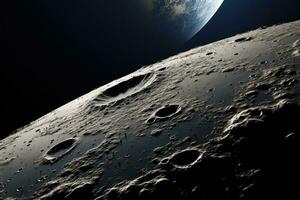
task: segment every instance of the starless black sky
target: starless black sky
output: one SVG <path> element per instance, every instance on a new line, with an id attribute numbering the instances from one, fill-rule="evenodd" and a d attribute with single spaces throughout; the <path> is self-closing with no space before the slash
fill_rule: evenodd
<path id="1" fill-rule="evenodd" d="M 99 86 L 135 70 L 144 65 L 155 62 L 175 53 L 174 51 L 164 52 L 158 51 L 154 54 L 118 55 L 118 52 L 105 52 L 105 46 L 98 45 L 98 41 L 105 41 L 104 33 L 106 33 L 105 25 L 100 29 L 92 28 L 73 35 L 66 35 L 64 29 L 69 28 L 66 22 L 60 20 L 66 15 L 74 17 L 71 21 L 77 21 L 76 16 L 82 15 L 89 16 L 89 13 L 79 13 L 85 7 L 79 6 L 83 0 L 68 1 L 68 0 L 53 1 L 47 0 L 52 3 L 46 9 L 52 9 L 57 20 L 50 20 L 44 11 L 45 7 L 38 1 L 9 0 L 0 2 L 0 46 L 1 50 L 0 63 L 1 97 L 0 111 L 3 119 L 1 122 L 0 137 L 4 137 L 15 129 L 25 125 L 58 107 L 82 95 Z M 176 50 L 179 52 L 256 28 L 300 19 L 300 0 L 225 0 L 221 8 L 209 23 L 191 40 L 181 48 Z M 81 22 L 78 17 L 78 27 L 84 29 L 88 26 L 85 21 Z M 112 41 L 118 43 L 123 42 L 123 49 L 130 48 L 130 44 L 123 41 Z M 136 53 L 141 48 L 147 50 L 147 46 L 136 47 Z M 88 24 L 91 28 L 94 23 L 92 19 Z M 69 8 L 65 14 L 63 8 Z M 78 40 L 80 45 L 73 42 Z M 103 23 L 105 24 L 105 17 Z"/>

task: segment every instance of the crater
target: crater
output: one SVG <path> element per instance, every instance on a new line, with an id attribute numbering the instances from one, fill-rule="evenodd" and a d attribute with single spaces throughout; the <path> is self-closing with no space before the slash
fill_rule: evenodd
<path id="1" fill-rule="evenodd" d="M 156 110 L 155 117 L 162 118 L 168 118 L 173 116 L 178 113 L 181 109 L 182 108 L 178 105 L 167 105 L 161 108 L 157 111 Z"/>
<path id="2" fill-rule="evenodd" d="M 106 103 L 115 102 L 121 100 L 125 98 L 141 91 L 153 83 L 156 77 L 155 74 L 151 73 L 146 73 L 148 74 L 137 75 L 139 76 L 133 76 L 130 78 L 126 80 L 119 82 L 116 84 L 110 87 L 101 93 L 96 99 L 98 101 L 102 101 Z"/>
<path id="3" fill-rule="evenodd" d="M 253 117 L 260 117 L 264 115 L 262 114 L 264 114 L 262 110 L 258 109 L 253 109 L 249 111 L 249 114 Z"/>
<path id="4" fill-rule="evenodd" d="M 243 42 L 250 41 L 254 38 L 250 37 L 242 37 L 237 39 L 236 38 L 235 42 Z"/>
<path id="5" fill-rule="evenodd" d="M 167 119 L 168 119 L 176 115 L 181 111 L 181 107 L 179 105 L 173 104 L 171 105 L 167 105 L 162 107 L 155 112 L 146 122 L 147 123 L 153 123 L 157 121 L 161 121 Z"/>
<path id="6" fill-rule="evenodd" d="M 67 154 L 71 151 L 73 150 L 77 143 L 77 141 L 75 138 L 71 138 L 66 140 L 65 140 L 57 144 L 49 149 L 44 156 L 42 163 L 45 164 L 51 164 L 57 161 Z"/>
<path id="7" fill-rule="evenodd" d="M 171 163 L 178 167 L 185 167 L 192 164 L 193 163 L 198 160 L 199 156 L 200 156 L 200 152 L 198 150 L 194 149 L 189 149 L 178 153 L 173 156 L 170 160 Z"/>

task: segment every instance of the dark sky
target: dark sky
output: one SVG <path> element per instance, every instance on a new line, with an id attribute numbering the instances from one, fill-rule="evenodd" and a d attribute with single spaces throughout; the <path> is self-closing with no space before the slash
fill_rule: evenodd
<path id="1" fill-rule="evenodd" d="M 1 55 L 0 64 L 1 98 L 0 108 L 2 117 L 0 138 L 5 136 L 17 128 L 23 126 L 58 107 L 82 95 L 99 86 L 135 70 L 144 65 L 158 61 L 174 53 L 173 49 L 167 52 L 158 50 L 153 54 L 147 54 L 147 46 L 135 46 L 131 53 L 126 54 L 126 48 L 131 48 L 131 44 L 126 43 L 126 34 L 122 34 L 121 41 L 109 41 L 105 39 L 109 33 L 107 27 L 111 25 L 104 16 L 99 27 L 99 21 L 81 19 L 99 19 L 105 12 L 96 10 L 97 16 L 91 16 L 90 12 L 85 12 L 87 4 L 81 2 L 96 2 L 105 0 L 93 0 L 89 1 L 79 0 L 55 0 L 33 1 L 10 0 L 0 2 L 0 41 Z M 225 0 L 223 5 L 207 26 L 203 29 L 191 40 L 181 48 L 177 48 L 178 52 L 263 26 L 286 22 L 300 19 L 300 0 Z M 117 49 L 106 51 L 111 42 L 120 44 Z M 71 30 L 75 27 L 74 31 L 66 33 L 66 29 Z M 64 8 L 68 8 L 67 14 Z M 123 52 L 119 55 L 118 51 Z"/>

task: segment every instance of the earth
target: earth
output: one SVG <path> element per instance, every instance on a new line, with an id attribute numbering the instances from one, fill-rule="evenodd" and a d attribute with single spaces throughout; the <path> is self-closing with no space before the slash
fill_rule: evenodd
<path id="1" fill-rule="evenodd" d="M 168 52 L 177 48 L 197 33 L 212 17 L 224 1 L 222 0 L 134 0 L 88 1 L 81 0 L 70 3 L 69 1 L 53 1 L 47 0 L 27 3 L 20 3 L 26 15 L 30 16 L 30 22 L 34 28 L 46 24 L 41 30 L 37 30 L 39 37 L 43 37 L 48 41 L 52 41 L 53 45 L 62 46 L 62 49 L 68 47 L 73 49 L 63 53 L 73 55 L 73 50 L 80 57 L 84 55 L 91 59 L 102 59 L 102 57 L 110 56 L 118 52 L 118 63 L 126 62 L 128 58 L 145 57 L 152 55 L 158 55 Z M 86 55 L 82 49 L 87 49 L 90 53 Z M 95 58 L 91 54 L 97 54 Z M 121 55 L 126 55 L 125 59 Z"/>
<path id="2" fill-rule="evenodd" d="M 159 30 L 162 34 L 166 33 L 169 37 L 173 38 L 173 37 L 177 38 L 181 43 L 186 41 L 196 34 L 210 19 L 215 13 L 222 4 L 223 0 L 162 0 L 147 0 L 142 2 L 142 7 L 145 13 L 149 16 L 152 21 L 144 24 L 152 24 L 155 28 L 152 30 Z"/>

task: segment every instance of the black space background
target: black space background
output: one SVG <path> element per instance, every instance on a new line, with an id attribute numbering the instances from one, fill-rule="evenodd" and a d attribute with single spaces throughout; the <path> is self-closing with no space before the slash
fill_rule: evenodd
<path id="1" fill-rule="evenodd" d="M 65 37 L 62 24 L 57 15 L 57 21 L 40 21 L 38 15 L 43 15 L 34 0 L 8 0 L 0 2 L 0 99 L 0 112 L 2 120 L 0 122 L 0 138 L 4 137 L 17 128 L 23 126 L 62 105 L 84 94 L 97 87 L 137 69 L 143 65 L 152 63 L 176 52 L 158 52 L 154 55 L 142 55 L 130 56 L 122 55 L 122 63 L 118 62 L 118 53 L 102 56 L 106 49 L 97 43 L 101 35 L 90 32 L 80 37 L 88 37 L 95 40 L 95 46 L 84 46 L 84 48 L 76 48 L 71 41 L 78 39 Z M 197 35 L 184 46 L 177 51 L 179 52 L 185 50 L 256 28 L 300 19 L 300 0 L 225 0 L 221 8 L 205 28 L 200 31 Z M 71 8 L 75 1 L 61 0 L 59 3 Z M 76 17 L 76 9 L 70 9 L 70 15 Z M 45 33 L 44 27 L 54 27 L 49 31 Z M 124 43 L 124 48 L 131 48 L 125 41 L 120 41 Z M 31 2 L 30 6 L 26 6 L 25 2 Z M 55 9 L 60 4 L 53 4 Z M 147 48 L 146 45 L 139 48 Z"/>

